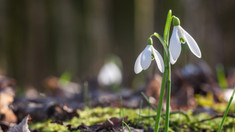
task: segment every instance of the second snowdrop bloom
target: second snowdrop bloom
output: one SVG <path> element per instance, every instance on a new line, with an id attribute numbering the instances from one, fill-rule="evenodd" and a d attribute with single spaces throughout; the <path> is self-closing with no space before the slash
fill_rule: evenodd
<path id="1" fill-rule="evenodd" d="M 180 20 L 176 17 L 174 17 L 173 20 L 173 24 L 174 26 L 171 38 L 170 39 L 170 44 L 169 48 L 170 56 L 170 60 L 171 64 L 174 64 L 177 60 L 180 55 L 181 51 L 181 43 L 183 44 L 187 43 L 188 46 L 192 53 L 199 58 L 201 58 L 201 52 L 196 42 L 191 36 L 191 35 L 186 32 L 180 25 Z"/>
<path id="2" fill-rule="evenodd" d="M 152 39 L 150 38 L 149 37 L 149 42 L 145 49 L 141 52 L 137 58 L 137 59 L 134 66 L 134 70 L 136 74 L 140 73 L 142 70 L 146 70 L 150 65 L 152 60 L 155 59 L 155 60 L 160 71 L 161 72 L 163 73 L 164 71 L 164 64 L 163 59 L 159 52 L 153 47 L 152 43 Z"/>

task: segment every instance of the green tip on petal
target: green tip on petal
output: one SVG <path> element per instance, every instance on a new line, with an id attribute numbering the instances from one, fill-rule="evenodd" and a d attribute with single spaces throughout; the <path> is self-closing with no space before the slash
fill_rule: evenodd
<path id="1" fill-rule="evenodd" d="M 184 44 L 185 44 L 186 40 L 185 42 L 184 38 L 180 38 L 180 42 Z"/>
<path id="2" fill-rule="evenodd" d="M 151 54 L 151 57 L 153 61 L 154 59 L 154 54 Z"/>
<path id="3" fill-rule="evenodd" d="M 180 24 L 180 22 L 179 18 L 174 16 L 173 19 L 173 26 L 179 26 Z"/>
<path id="4" fill-rule="evenodd" d="M 153 41 L 151 37 L 150 38 L 149 36 L 147 45 L 152 45 L 153 43 Z"/>

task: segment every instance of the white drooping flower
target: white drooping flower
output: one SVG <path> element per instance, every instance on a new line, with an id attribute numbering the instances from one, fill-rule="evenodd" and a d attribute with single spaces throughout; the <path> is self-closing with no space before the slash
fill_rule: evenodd
<path id="1" fill-rule="evenodd" d="M 164 63 L 162 57 L 158 51 L 151 45 L 147 45 L 145 49 L 141 52 L 137 58 L 134 66 L 134 70 L 136 74 L 140 73 L 143 70 L 145 70 L 150 66 L 152 59 L 153 56 L 155 60 L 160 71 L 161 72 L 163 73 L 164 71 Z"/>
<path id="2" fill-rule="evenodd" d="M 99 84 L 105 86 L 116 85 L 120 85 L 122 81 L 122 73 L 119 67 L 113 62 L 109 62 L 105 64 L 101 69 L 98 75 L 98 80 Z"/>
<path id="3" fill-rule="evenodd" d="M 186 32 L 180 25 L 179 19 L 175 17 L 176 23 L 175 25 L 173 20 L 173 24 L 174 26 L 173 30 L 172 35 L 170 39 L 170 44 L 169 48 L 170 56 L 170 60 L 171 64 L 174 64 L 177 60 L 180 55 L 181 51 L 181 43 L 183 44 L 187 43 L 188 46 L 192 53 L 199 58 L 201 58 L 201 52 L 196 42 L 189 33 Z M 177 22 L 178 20 L 178 24 Z"/>

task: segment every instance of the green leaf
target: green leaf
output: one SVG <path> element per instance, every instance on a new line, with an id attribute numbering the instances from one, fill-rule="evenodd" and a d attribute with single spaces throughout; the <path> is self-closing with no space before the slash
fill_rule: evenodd
<path id="1" fill-rule="evenodd" d="M 63 73 L 59 79 L 59 83 L 63 85 L 67 85 L 71 80 L 72 75 L 71 74 L 71 73 L 67 71 Z"/>
<path id="2" fill-rule="evenodd" d="M 221 132 L 224 124 L 224 122 L 228 113 L 229 109 L 233 99 L 235 92 L 235 87 L 233 90 L 232 96 L 231 96 L 228 104 L 226 109 L 222 120 L 219 127 L 218 132 Z"/>
<path id="3" fill-rule="evenodd" d="M 218 64 L 216 67 L 217 78 L 220 86 L 220 88 L 224 89 L 228 88 L 227 80 L 226 79 L 223 65 L 222 64 Z"/>
<path id="4" fill-rule="evenodd" d="M 172 18 L 172 12 L 173 11 L 169 10 L 167 17 L 166 23 L 164 31 L 164 39 L 166 42 L 168 46 L 169 35 L 170 29 Z"/>
<path id="5" fill-rule="evenodd" d="M 127 125 L 123 120 L 122 122 L 127 128 L 129 132 L 131 132 L 131 130 L 129 126 L 128 127 L 128 123 Z"/>

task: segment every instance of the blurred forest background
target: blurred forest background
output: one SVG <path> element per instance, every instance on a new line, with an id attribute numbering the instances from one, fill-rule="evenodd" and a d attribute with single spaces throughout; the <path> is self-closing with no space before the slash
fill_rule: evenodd
<path id="1" fill-rule="evenodd" d="M 193 36 L 198 43 L 202 51 L 202 59 L 210 65 L 213 70 L 217 64 L 221 63 L 227 68 L 231 68 L 235 66 L 235 57 L 234 53 L 235 45 L 235 1 L 233 0 L 136 0 L 19 0 L 0 0 L 0 73 L 16 79 L 19 86 L 34 86 L 39 87 L 44 79 L 51 75 L 60 76 L 63 72 L 67 71 L 71 73 L 75 79 L 81 80 L 96 77 L 106 58 L 109 54 L 114 54 L 120 57 L 123 63 L 123 85 L 130 86 L 135 75 L 133 69 L 135 61 L 138 55 L 145 47 L 147 38 L 154 32 L 163 33 L 164 26 L 168 10 L 172 9 L 174 15 L 178 16 L 181 20 L 181 26 Z M 185 64 L 199 60 L 190 52 L 185 52 L 174 67 L 181 67 Z M 160 43 L 154 39 L 155 46 L 161 49 Z"/>

